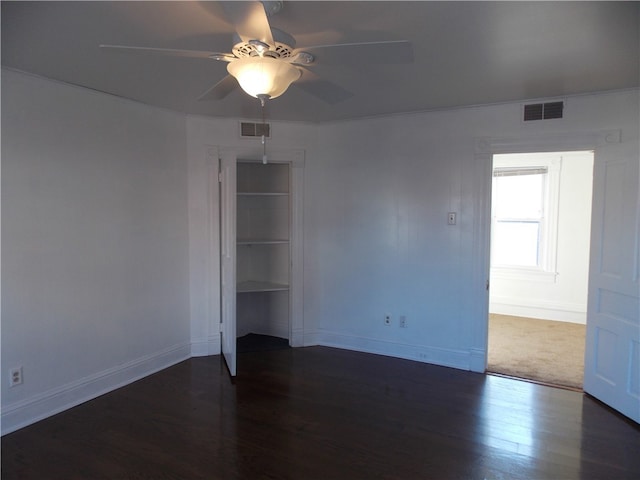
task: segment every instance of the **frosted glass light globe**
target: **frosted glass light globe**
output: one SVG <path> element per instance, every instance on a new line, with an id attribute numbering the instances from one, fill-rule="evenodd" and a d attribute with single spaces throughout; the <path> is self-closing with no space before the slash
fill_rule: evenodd
<path id="1" fill-rule="evenodd" d="M 289 86 L 301 76 L 301 71 L 293 65 L 285 61 L 279 59 L 268 57 L 244 57 L 233 61 L 227 65 L 227 69 L 230 74 L 235 77 L 244 91 L 250 95 L 257 98 L 276 98 L 285 92 Z"/>

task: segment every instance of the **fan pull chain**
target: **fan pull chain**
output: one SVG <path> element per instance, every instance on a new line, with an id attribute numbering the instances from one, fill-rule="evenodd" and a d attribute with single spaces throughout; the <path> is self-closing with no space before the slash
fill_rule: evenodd
<path id="1" fill-rule="evenodd" d="M 266 134 L 265 136 L 266 131 L 265 108 L 265 98 L 260 98 L 261 103 L 262 123 L 263 128 L 262 129 L 262 135 L 261 139 L 263 150 L 262 163 L 266 165 L 267 164 L 266 143 Z"/>

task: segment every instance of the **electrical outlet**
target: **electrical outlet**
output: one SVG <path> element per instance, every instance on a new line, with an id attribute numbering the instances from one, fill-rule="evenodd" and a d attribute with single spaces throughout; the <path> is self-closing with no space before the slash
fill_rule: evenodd
<path id="1" fill-rule="evenodd" d="M 407 328 L 407 321 L 406 316 L 400 316 L 399 319 L 399 327 L 402 328 Z"/>
<path id="2" fill-rule="evenodd" d="M 23 377 L 22 366 L 18 367 L 9 369 L 9 386 L 12 387 L 19 385 L 23 383 Z"/>
<path id="3" fill-rule="evenodd" d="M 390 314 L 385 314 L 384 319 L 384 323 L 386 326 L 390 326 L 392 322 Z"/>

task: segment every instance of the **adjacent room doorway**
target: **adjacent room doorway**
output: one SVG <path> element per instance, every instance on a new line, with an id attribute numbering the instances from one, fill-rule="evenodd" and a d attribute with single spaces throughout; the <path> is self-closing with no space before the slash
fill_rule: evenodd
<path id="1" fill-rule="evenodd" d="M 488 371 L 581 390 L 583 381 L 590 244 L 594 151 L 494 154 L 493 169 L 491 222 L 491 279 L 489 316 Z"/>

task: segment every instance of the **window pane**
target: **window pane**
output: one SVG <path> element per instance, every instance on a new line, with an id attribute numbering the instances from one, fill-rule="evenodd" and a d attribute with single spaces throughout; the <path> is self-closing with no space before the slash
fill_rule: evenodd
<path id="1" fill-rule="evenodd" d="M 510 218 L 514 219 L 535 218 L 541 218 L 543 211 L 543 190 L 544 174 L 529 175 L 494 177 L 494 215 L 498 218 Z"/>
<path id="2" fill-rule="evenodd" d="M 539 237 L 540 222 L 497 221 L 493 233 L 493 238 L 492 265 L 534 266 L 538 266 Z"/>

